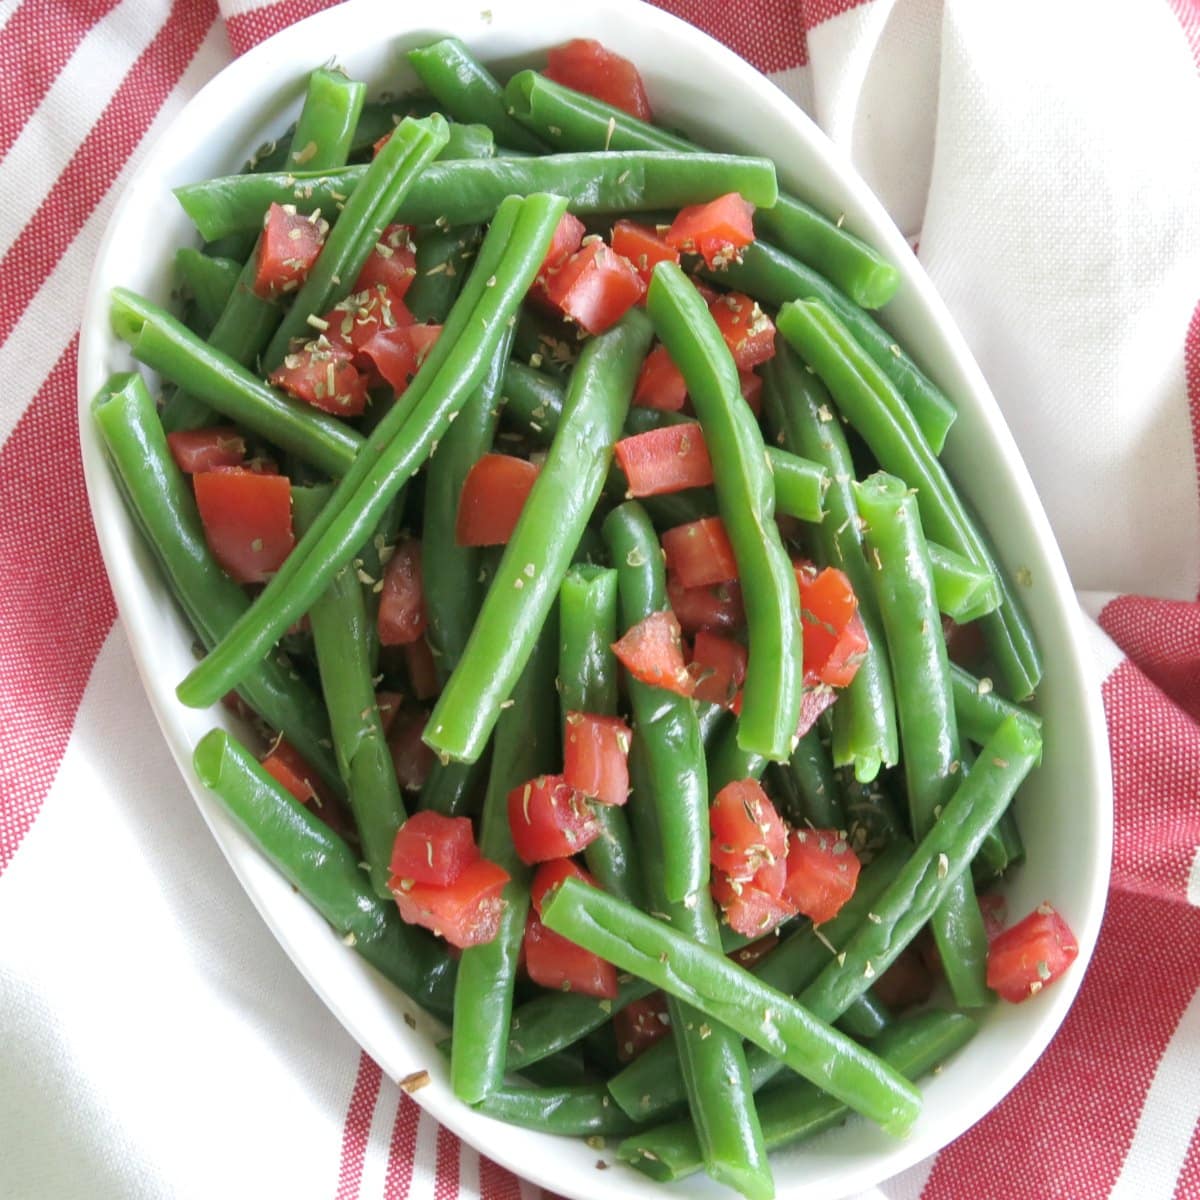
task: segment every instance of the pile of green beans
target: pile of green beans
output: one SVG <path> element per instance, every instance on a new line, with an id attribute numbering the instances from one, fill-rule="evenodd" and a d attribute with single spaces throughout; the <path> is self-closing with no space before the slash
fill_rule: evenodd
<path id="1" fill-rule="evenodd" d="M 313 71 L 295 124 L 237 175 L 185 184 L 175 194 L 207 245 L 179 249 L 174 263 L 184 316 L 120 287 L 111 294 L 112 328 L 167 390 L 160 409 L 141 374 L 113 375 L 91 411 L 132 523 L 205 653 L 176 690 L 184 705 L 206 708 L 234 691 L 263 728 L 214 729 L 194 747 L 195 773 L 232 819 L 354 953 L 451 1029 L 442 1043 L 453 1093 L 480 1112 L 514 1124 L 579 1138 L 620 1137 L 616 1160 L 662 1182 L 701 1172 L 753 1200 L 775 1195 L 768 1153 L 857 1114 L 902 1137 L 921 1112 L 915 1080 L 955 1054 L 978 1027 L 964 1012 L 893 1013 L 871 986 L 924 929 L 931 931 L 955 1006 L 983 1008 L 987 944 L 973 886 L 1008 872 L 1025 854 L 1010 802 L 1042 754 L 1041 720 L 1022 704 L 1040 680 L 1040 657 L 1014 588 L 938 458 L 956 411 L 873 315 L 897 290 L 899 271 L 831 215 L 780 189 L 770 160 L 712 152 L 527 69 L 502 83 L 453 37 L 406 52 L 428 95 L 377 101 L 335 67 Z M 516 853 L 508 796 L 535 777 L 560 773 L 576 713 L 626 721 L 630 792 L 624 805 L 592 804 L 599 834 L 578 856 L 597 887 L 569 878 L 539 900 L 544 927 L 620 971 L 611 998 L 533 988 L 520 974 L 535 870 Z M 748 969 L 729 956 L 752 940 L 727 926 L 713 898 L 709 806 L 725 786 L 755 779 L 790 827 L 838 831 L 863 864 L 854 893 L 830 921 L 790 918 Z M 621 215 L 670 214 L 733 192 L 753 205 L 757 239 L 721 267 L 660 262 L 644 297 L 591 336 L 556 323 L 532 289 L 565 213 L 586 217 L 592 231 Z M 416 265 L 405 307 L 442 330 L 399 395 L 376 378 L 362 418 L 332 417 L 263 381 L 348 293 L 392 221 L 412 225 Z M 619 665 L 620 641 L 672 609 L 662 538 L 667 529 L 718 515 L 729 539 L 745 623 L 728 592 L 714 631 L 746 645 L 740 705 L 725 707 L 647 683 Z M 231 424 L 252 452 L 290 475 L 295 546 L 254 598 L 219 567 L 169 434 Z M 480 854 L 506 871 L 496 937 L 451 956 L 441 938 L 401 921 L 390 885 L 393 844 L 411 809 L 470 819 Z M 799 560 L 845 572 L 869 643 L 852 682 L 816 722 L 804 629 L 820 621 L 800 606 Z M 460 545 L 459 498 L 480 459 L 503 452 L 539 468 L 504 546 Z M 636 499 L 613 454 L 618 441 L 695 422 L 712 464 L 693 488 Z M 253 294 L 263 217 L 272 202 L 320 213 L 330 228 L 316 262 L 294 294 L 266 300 Z M 745 402 L 736 363 L 696 279 L 750 295 L 778 325 L 774 356 L 764 365 L 762 418 Z M 353 819 L 345 838 L 268 774 L 248 742 L 284 736 Z M 414 644 L 390 648 L 378 615 L 398 539 L 417 557 L 424 616 Z M 639 375 L 657 339 L 680 371 L 689 401 L 681 413 L 635 405 Z M 629 1063 L 621 1013 L 661 991 L 663 1035 Z M 988 656 L 968 669 L 950 662 L 942 620 L 980 624 Z M 402 755 L 422 762 L 420 786 L 398 775 Z M 382 692 L 404 716 L 389 733 Z"/>

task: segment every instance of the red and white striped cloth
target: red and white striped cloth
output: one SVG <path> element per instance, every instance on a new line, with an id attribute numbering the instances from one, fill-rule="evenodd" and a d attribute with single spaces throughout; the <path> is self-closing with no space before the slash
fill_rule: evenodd
<path id="1" fill-rule="evenodd" d="M 1007 413 L 1042 494 L 1092 625 L 1114 756 L 1117 833 L 1112 895 L 1094 963 L 1068 1021 L 1034 1071 L 993 1114 L 940 1154 L 878 1190 L 876 1200 L 1194 1199 L 1200 1196 L 1200 571 L 1200 76 L 1199 0 L 1013 0 L 1001 6 L 954 0 L 663 0 L 663 6 L 719 36 L 792 93 L 852 156 L 920 250 Z M 321 0 L 0 0 L 0 569 L 0 1195 L 17 1198 L 223 1196 L 517 1198 L 538 1192 L 461 1145 L 388 1081 L 317 1001 L 256 916 L 202 825 L 161 743 L 131 664 L 91 529 L 77 457 L 74 386 L 78 311 L 93 253 L 116 196 L 143 151 L 189 97 L 233 55 L 320 6 Z"/>

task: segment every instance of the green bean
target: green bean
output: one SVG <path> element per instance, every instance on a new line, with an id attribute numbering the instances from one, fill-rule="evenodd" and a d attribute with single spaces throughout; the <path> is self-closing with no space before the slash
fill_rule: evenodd
<path id="1" fill-rule="evenodd" d="M 907 840 L 911 833 L 892 796 L 888 776 L 881 775 L 867 784 L 857 780 L 849 768 L 835 769 L 838 796 L 846 817 L 846 826 L 849 844 L 862 861 L 868 861 L 898 840 Z"/>
<path id="2" fill-rule="evenodd" d="M 662 848 L 658 872 L 667 902 L 678 903 L 708 888 L 709 874 L 708 794 L 704 753 L 695 708 L 689 699 L 629 677 L 627 687 L 635 722 L 634 742 L 643 744 L 648 760 L 649 794 L 661 832 Z M 663 558 L 656 534 L 643 507 L 630 501 L 611 510 L 601 527 L 611 560 L 618 568 L 621 627 L 626 630 L 650 615 L 668 608 Z"/>
<path id="3" fill-rule="evenodd" d="M 564 389 L 557 379 L 514 359 L 508 365 L 505 371 L 502 391 L 504 399 L 503 415 L 516 429 L 533 434 L 540 444 L 548 444 L 556 431 L 561 418 Z"/>
<path id="4" fill-rule="evenodd" d="M 127 503 L 162 570 L 171 591 L 203 645 L 213 647 L 251 603 L 244 590 L 219 567 L 208 548 L 191 487 L 174 462 L 156 414 L 153 399 L 140 374 L 111 376 L 93 403 L 93 416 Z M 241 695 L 272 729 L 279 730 L 334 791 L 344 795 L 344 787 L 330 747 L 328 718 L 319 697 L 306 687 L 283 657 L 274 655 L 255 664 L 238 686 Z"/>
<path id="5" fill-rule="evenodd" d="M 530 871 L 515 853 L 509 828 L 507 801 L 509 792 L 532 778 L 557 767 L 559 760 L 558 714 L 554 691 L 557 643 L 556 621 L 551 615 L 513 691 L 514 704 L 499 717 L 481 824 L 480 851 L 484 857 L 501 865 L 512 877 L 503 892 L 505 907 L 497 936 L 490 942 L 463 950 L 456 989 L 451 1081 L 456 1097 L 474 1105 L 499 1089 L 503 1081 L 514 986 L 529 904 Z"/>
<path id="6" fill-rule="evenodd" d="M 432 712 L 424 737 L 438 755 L 468 762 L 478 757 L 547 616 L 599 495 L 651 335 L 649 323 L 638 309 L 631 309 L 614 327 L 588 341 L 570 381 L 562 421 L 515 528 L 461 659 Z"/>
<path id="7" fill-rule="evenodd" d="M 123 288 L 114 288 L 111 294 L 110 318 L 115 333 L 128 343 L 135 358 L 244 427 L 264 437 L 283 450 L 331 475 L 341 475 L 348 471 L 364 439 L 338 419 L 291 398 L 261 382 L 254 373 L 206 343 L 154 303 Z"/>
<path id="8" fill-rule="evenodd" d="M 404 802 L 376 702 L 363 589 L 352 565 L 346 564 L 308 611 L 323 695 L 330 720 L 335 752 L 361 842 L 368 873 L 377 895 L 389 901 L 390 860 L 395 836 L 405 819 Z M 329 487 L 293 489 L 293 516 L 297 534 L 304 534 L 328 499 Z"/>
<path id="9" fill-rule="evenodd" d="M 798 742 L 787 764 L 773 764 L 771 778 L 782 782 L 782 787 L 791 802 L 788 818 L 796 825 L 809 824 L 816 829 L 846 829 L 846 818 L 835 783 L 829 753 L 821 739 L 819 727 L 813 726 Z M 839 704 L 846 698 L 844 692 Z"/>
<path id="10" fill-rule="evenodd" d="M 710 452 L 720 513 L 736 557 L 745 602 L 750 650 L 737 736 L 739 747 L 777 761 L 788 759 L 796 734 L 802 694 L 802 640 L 797 585 L 793 569 L 774 521 L 774 490 L 758 425 L 742 397 L 734 361 L 702 297 L 677 265 L 667 262 L 655 268 L 646 303 L 657 333 L 684 376 Z"/>
<path id="11" fill-rule="evenodd" d="M 563 718 L 572 711 L 612 717 L 618 712 L 617 665 L 611 646 L 617 639 L 617 571 L 590 565 L 573 565 L 568 569 L 559 592 L 560 637 L 559 642 L 558 681 Z M 637 905 L 642 901 L 635 847 L 623 807 L 597 803 L 592 809 L 603 831 L 584 851 L 585 863 L 603 888 Z M 564 726 L 564 742 L 571 730 Z"/>
<path id="12" fill-rule="evenodd" d="M 944 639 L 941 632 L 928 552 L 917 513 L 917 502 L 900 479 L 880 473 L 854 485 L 859 511 L 865 522 L 866 549 L 873 566 L 872 582 L 881 616 L 894 678 L 910 819 L 915 836 L 924 837 L 956 789 L 962 763 Z M 960 1007 L 978 1006 L 987 1002 L 986 973 L 987 938 L 968 872 L 963 873 L 933 916 L 932 926 L 947 980 Z"/>
<path id="13" fill-rule="evenodd" d="M 564 206 L 559 198 L 546 196 L 508 202 L 497 212 L 469 281 L 437 341 L 406 393 L 404 406 L 394 406 L 374 431 L 309 534 L 297 546 L 240 623 L 179 687 L 182 702 L 199 707 L 221 696 L 308 606 L 372 532 L 393 497 L 423 462 L 471 391 L 479 385 L 502 332 L 541 263 Z"/>
<path id="14" fill-rule="evenodd" d="M 968 1041 L 977 1030 L 977 1022 L 964 1014 L 930 1010 L 905 1019 L 885 1031 L 872 1049 L 904 1077 L 914 1081 L 942 1064 Z M 769 1089 L 757 1099 L 766 1147 L 772 1151 L 842 1123 L 850 1113 L 850 1109 L 808 1082 L 794 1080 Z M 689 1122 L 677 1122 L 634 1133 L 618 1147 L 618 1158 L 660 1182 L 675 1182 L 696 1173 L 703 1165 L 699 1144 Z"/>
<path id="15" fill-rule="evenodd" d="M 539 158 L 441 162 L 430 164 L 388 219 L 418 225 L 441 223 L 452 226 L 489 221 L 503 198 L 511 195 L 526 196 L 548 189 L 567 197 L 569 210 L 579 215 L 654 210 L 710 200 L 736 190 L 753 203 L 768 207 L 778 194 L 773 164 L 767 158 L 634 152 L 544 156 Z M 304 213 L 318 209 L 331 218 L 341 197 L 352 196 L 369 168 L 349 167 L 324 173 L 286 173 L 230 176 L 184 185 L 174 190 L 176 197 L 203 237 L 209 240 L 230 233 L 259 228 L 270 203 L 293 204 Z"/>
<path id="16" fill-rule="evenodd" d="M 547 927 L 669 992 L 733 1029 L 892 1134 L 900 1137 L 909 1130 L 920 1111 L 920 1097 L 916 1090 L 886 1064 L 785 995 L 707 947 L 692 942 L 665 924 L 577 880 L 568 879 L 543 902 L 542 917 Z"/>
<path id="17" fill-rule="evenodd" d="M 580 94 L 529 70 L 514 76 L 506 90 L 506 99 L 515 117 L 556 148 L 575 150 L 668 150 L 686 153 L 699 152 L 695 144 L 645 123 L 592 97 Z M 880 307 L 891 298 L 899 284 L 899 272 L 870 246 L 795 197 L 782 193 L 772 207 L 756 214 L 755 225 L 783 247 L 830 278 L 865 308 Z"/>
<path id="18" fill-rule="evenodd" d="M 193 300 L 196 333 L 203 337 L 208 336 L 233 292 L 241 267 L 235 260 L 205 255 L 192 247 L 181 247 L 175 252 L 174 271 L 177 285 L 183 293 Z"/>
<path id="19" fill-rule="evenodd" d="M 763 756 L 741 748 L 738 741 L 738 725 L 735 720 L 722 729 L 707 752 L 708 790 L 710 801 L 728 784 L 736 781 L 761 778 L 768 765 L 768 760 Z"/>
<path id="20" fill-rule="evenodd" d="M 732 712 L 719 705 L 700 701 L 693 703 L 702 744 L 706 754 L 714 746 L 726 727 L 736 720 Z"/>
<path id="21" fill-rule="evenodd" d="M 996 610 L 1002 601 L 995 577 L 991 572 L 980 568 L 965 556 L 935 543 L 929 543 L 928 548 L 938 609 L 957 623 L 965 624 Z"/>
<path id="22" fill-rule="evenodd" d="M 767 446 L 766 451 L 769 470 L 774 484 L 775 506 L 777 512 L 811 523 L 821 524 L 825 516 L 824 497 L 830 483 L 829 473 L 822 465 L 774 446 Z"/>
<path id="23" fill-rule="evenodd" d="M 423 120 L 405 118 L 363 173 L 359 186 L 349 195 L 319 255 L 294 298 L 293 302 L 263 353 L 263 366 L 268 372 L 283 362 L 293 338 L 307 340 L 313 335 L 309 317 L 318 318 L 348 293 L 402 200 L 424 168 L 444 147 L 450 135 L 445 120 L 436 114 Z M 242 176 L 249 179 L 260 179 L 264 176 Z"/>
<path id="24" fill-rule="evenodd" d="M 444 1016 L 450 1012 L 456 967 L 442 945 L 423 931 L 402 922 L 394 904 L 376 898 L 354 852 L 306 807 L 299 804 L 271 777 L 239 742 L 223 730 L 213 729 L 198 742 L 193 753 L 193 767 L 201 782 L 212 792 L 255 845 L 332 926 L 337 934 L 386 978 L 435 1015 Z"/>
<path id="25" fill-rule="evenodd" d="M 868 636 L 868 647 L 851 684 L 843 690 L 833 710 L 832 754 L 835 765 L 852 765 L 859 780 L 870 782 L 883 766 L 895 765 L 899 752 L 893 688 L 876 605 L 862 548 L 858 515 L 851 486 L 855 473 L 850 451 L 826 391 L 817 378 L 804 369 L 784 339 L 777 339 L 777 353 L 765 371 L 764 408 L 770 432 L 787 450 L 804 455 L 825 467 L 830 484 L 824 498 L 826 518 L 811 534 L 818 562 L 844 570 L 858 599 L 860 616 Z"/>
<path id="26" fill-rule="evenodd" d="M 545 145 L 507 114 L 503 90 L 486 68 L 474 58 L 461 41 L 455 38 L 446 38 L 406 52 L 406 57 L 421 80 L 449 115 L 460 121 L 478 121 L 489 127 L 501 145 L 537 154 L 545 150 Z"/>
<path id="27" fill-rule="evenodd" d="M 964 555 L 993 574 L 1004 598 L 1001 608 L 980 619 L 990 651 L 1015 699 L 1031 695 L 1041 675 L 1040 659 L 1028 623 L 1010 587 L 942 467 L 894 388 L 828 309 L 816 301 L 786 304 L 779 314 L 778 327 L 830 387 L 841 411 L 863 436 L 883 469 L 899 476 L 917 490 L 918 504 L 927 535 L 946 547 Z"/>
<path id="28" fill-rule="evenodd" d="M 1040 729 L 1041 717 L 1004 699 L 995 692 L 991 680 L 986 678 L 977 678 L 957 664 L 950 663 L 948 668 L 956 716 L 961 736 L 977 744 L 985 743 L 1007 716 L 1020 715 Z"/>
<path id="29" fill-rule="evenodd" d="M 1022 861 L 1025 856 L 1024 844 L 1014 814 L 1010 808 L 1003 816 L 982 845 L 972 865 L 972 874 L 975 881 L 981 887 L 1004 874 L 1008 868 Z"/>
<path id="30" fill-rule="evenodd" d="M 486 1115 L 511 1124 L 551 1134 L 582 1137 L 599 1136 L 620 1136 L 630 1133 L 636 1126 L 610 1102 L 602 1084 L 551 1087 L 522 1087 L 512 1086 L 496 1089 L 476 1109 Z"/>
<path id="31" fill-rule="evenodd" d="M 574 1045 L 531 1064 L 523 1073 L 524 1080 L 538 1088 L 555 1088 L 600 1085 L 604 1082 L 595 1073 L 586 1059 L 583 1045 Z"/>
<path id="32" fill-rule="evenodd" d="M 322 169 L 343 164 L 349 156 L 365 98 L 366 89 L 363 83 L 350 80 L 341 69 L 322 67 L 310 72 L 306 96 L 291 142 L 286 163 L 294 169 Z"/>

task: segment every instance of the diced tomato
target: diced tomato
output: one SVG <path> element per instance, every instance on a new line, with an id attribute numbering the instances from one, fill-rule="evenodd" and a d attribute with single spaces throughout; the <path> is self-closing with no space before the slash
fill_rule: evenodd
<path id="1" fill-rule="evenodd" d="M 714 867 L 736 881 L 752 881 L 762 867 L 782 862 L 787 853 L 787 831 L 771 800 L 755 779 L 732 781 L 718 792 L 710 808 L 711 860 Z"/>
<path id="2" fill-rule="evenodd" d="M 380 642 L 382 646 L 405 645 L 422 637 L 427 626 L 427 617 L 422 582 L 420 541 L 408 538 L 398 544 L 386 566 L 377 619 Z"/>
<path id="3" fill-rule="evenodd" d="M 525 968 L 531 980 L 539 986 L 556 991 L 575 993 L 613 1000 L 618 994 L 617 971 L 612 964 L 547 928 L 536 914 L 531 912 L 527 918 L 523 944 Z"/>
<path id="4" fill-rule="evenodd" d="M 723 523 L 719 517 L 709 517 L 667 530 L 662 535 L 661 539 L 666 558 L 666 568 L 686 589 L 737 580 L 738 572 L 735 556 Z"/>
<path id="5" fill-rule="evenodd" d="M 943 616 L 942 627 L 949 659 L 965 669 L 974 670 L 985 657 L 987 650 L 980 622 L 974 621 L 960 626 L 947 616 Z"/>
<path id="6" fill-rule="evenodd" d="M 415 697 L 419 700 L 427 700 L 437 696 L 440 690 L 436 666 L 432 650 L 426 638 L 422 637 L 403 645 L 407 676 Z"/>
<path id="7" fill-rule="evenodd" d="M 284 476 L 262 474 L 240 468 L 224 468 L 218 471 L 199 472 L 192 477 L 196 500 L 207 543 L 219 565 L 239 583 L 259 583 L 267 581 L 280 567 L 294 546 L 292 522 L 290 481 Z"/>
<path id="8" fill-rule="evenodd" d="M 747 648 L 736 640 L 702 629 L 694 637 L 691 670 L 696 682 L 693 694 L 694 698 L 731 708 L 745 679 L 748 656 Z"/>
<path id="9" fill-rule="evenodd" d="M 508 795 L 508 816 L 515 850 L 524 863 L 530 864 L 571 856 L 591 843 L 602 831 L 588 800 L 568 786 L 561 775 L 541 776 L 515 788 Z"/>
<path id="10" fill-rule="evenodd" d="M 433 811 L 419 811 L 410 816 L 396 834 L 390 862 L 391 874 L 403 880 L 410 880 L 416 883 L 444 885 L 454 882 L 470 864 L 480 858 L 470 819 L 465 817 L 452 818 Z"/>
<path id="11" fill-rule="evenodd" d="M 788 872 L 784 892 L 795 904 L 799 911 L 818 924 L 832 919 L 855 891 L 861 863 L 837 830 L 804 830 L 792 830 L 788 840 L 787 865 Z"/>
<path id="12" fill-rule="evenodd" d="M 1058 978 L 1078 955 L 1078 946 L 1074 935 L 1061 916 L 1049 903 L 1043 903 L 1025 918 L 996 937 L 988 949 L 987 984 L 1003 998 L 1014 1003 L 1028 999 Z"/>
<path id="13" fill-rule="evenodd" d="M 594 877 L 571 858 L 559 858 L 541 863 L 536 870 L 530 885 L 530 898 L 533 909 L 540 918 L 543 902 L 548 894 L 567 879 L 573 878 L 592 886 L 598 886 Z"/>
<path id="14" fill-rule="evenodd" d="M 703 432 L 697 423 L 666 425 L 616 442 L 615 455 L 628 483 L 628 493 L 635 497 L 658 495 L 711 484 L 713 480 L 712 466 Z"/>
<path id="15" fill-rule="evenodd" d="M 549 50 L 544 74 L 553 81 L 599 99 L 644 121 L 652 121 L 652 112 L 640 73 L 631 61 L 609 50 L 596 40 L 579 38 Z"/>
<path id="16" fill-rule="evenodd" d="M 615 253 L 600 239 L 584 246 L 546 279 L 546 294 L 553 305 L 588 333 L 597 335 L 612 326 L 645 295 L 646 285 L 631 263 Z"/>
<path id="17" fill-rule="evenodd" d="M 669 411 L 678 411 L 682 409 L 687 398 L 687 386 L 682 374 L 671 359 L 665 346 L 660 344 L 653 348 L 643 363 L 634 391 L 633 405 Z"/>
<path id="18" fill-rule="evenodd" d="M 740 586 L 736 581 L 687 589 L 673 576 L 668 576 L 667 584 L 669 601 L 685 633 L 692 635 L 703 629 L 729 630 L 741 627 L 746 622 Z"/>
<path id="19" fill-rule="evenodd" d="M 812 687 L 806 686 L 802 693 L 800 715 L 795 736 L 800 739 L 811 729 L 822 714 L 835 703 L 839 693 L 827 684 L 820 684 Z M 736 705 L 734 711 L 740 711 Z"/>
<path id="20" fill-rule="evenodd" d="M 382 285 L 376 285 L 350 294 L 322 316 L 323 335 L 328 342 L 352 351 L 356 366 L 370 368 L 372 364 L 370 357 L 362 353 L 379 331 L 411 326 L 413 322 L 412 315 L 402 301 Z"/>
<path id="21" fill-rule="evenodd" d="M 289 742 L 281 735 L 261 762 L 262 767 L 301 804 L 308 808 L 336 833 L 349 840 L 357 840 L 357 833 L 352 818 L 340 798 L 332 792 L 319 775 Z"/>
<path id="22" fill-rule="evenodd" d="M 386 227 L 383 233 L 368 257 L 351 290 L 358 293 L 382 285 L 395 299 L 402 300 L 411 285 L 416 273 L 415 262 L 415 248 L 412 241 L 410 226 L 395 223 Z"/>
<path id="23" fill-rule="evenodd" d="M 623 1062 L 632 1061 L 651 1045 L 660 1040 L 670 1032 L 670 1022 L 665 995 L 659 990 L 626 1006 L 612 1017 L 616 1037 L 618 1058 Z"/>
<path id="24" fill-rule="evenodd" d="M 611 805 L 625 805 L 629 791 L 628 755 L 631 741 L 631 730 L 621 718 L 578 712 L 567 712 L 565 720 L 564 757 L 564 778 L 568 786 L 601 803 Z"/>
<path id="25" fill-rule="evenodd" d="M 630 261 L 648 287 L 655 266 L 661 261 L 680 262 L 679 251 L 667 243 L 653 227 L 640 224 L 623 218 L 617 221 L 612 228 L 611 245 L 613 250 Z"/>
<path id="26" fill-rule="evenodd" d="M 435 754 L 424 742 L 422 737 L 429 714 L 423 709 L 405 708 L 396 716 L 386 737 L 397 779 L 402 789 L 413 792 L 420 791 L 434 766 Z"/>
<path id="27" fill-rule="evenodd" d="M 181 472 L 190 475 L 223 467 L 237 467 L 242 465 L 246 454 L 245 441 L 234 427 L 211 427 L 202 429 L 172 432 L 166 435 L 171 454 Z"/>
<path id="28" fill-rule="evenodd" d="M 570 257 L 580 250 L 586 231 L 584 224 L 573 214 L 567 212 L 561 217 L 552 237 L 547 253 L 537 273 L 530 293 L 546 303 L 551 303 L 546 288 L 547 279 L 563 267 Z"/>
<path id="29" fill-rule="evenodd" d="M 328 224 L 319 218 L 298 214 L 294 206 L 271 203 L 265 218 L 263 231 L 259 241 L 253 292 L 263 299 L 271 299 L 296 291 L 305 280 L 323 247 Z"/>
<path id="30" fill-rule="evenodd" d="M 375 692 L 375 701 L 379 714 L 384 736 L 387 737 L 396 719 L 403 707 L 405 698 L 402 693 L 384 690 Z"/>
<path id="31" fill-rule="evenodd" d="M 795 905 L 775 887 L 775 880 L 780 875 L 783 865 L 782 860 L 777 864 L 763 867 L 750 881 L 735 880 L 723 871 L 714 868 L 710 890 L 731 928 L 744 936 L 753 937 L 766 934 L 797 913 Z"/>
<path id="32" fill-rule="evenodd" d="M 753 371 L 739 371 L 739 381 L 742 395 L 753 414 L 757 417 L 761 416 L 762 406 L 763 379 Z"/>
<path id="33" fill-rule="evenodd" d="M 502 893 L 510 877 L 502 867 L 481 857 L 466 867 L 453 883 L 444 885 L 414 883 L 409 887 L 397 876 L 389 880 L 389 886 L 396 900 L 402 919 L 411 924 L 420 925 L 443 937 L 452 945 L 462 948 L 489 942 L 496 936 L 505 904 Z"/>
<path id="34" fill-rule="evenodd" d="M 665 236 L 667 243 L 683 252 L 700 254 L 709 268 L 721 267 L 738 258 L 738 251 L 754 241 L 753 220 L 754 207 L 736 193 L 729 193 L 707 203 L 686 207 L 679 212 Z"/>
<path id="35" fill-rule="evenodd" d="M 775 352 L 775 325 L 755 300 L 741 293 L 732 292 L 722 294 L 710 306 L 710 310 L 740 372 L 748 371 L 773 357 Z"/>
<path id="36" fill-rule="evenodd" d="M 983 919 L 989 945 L 1003 932 L 1007 921 L 1007 902 L 1005 897 L 997 893 L 982 893 L 977 896 L 977 900 Z"/>
<path id="37" fill-rule="evenodd" d="M 910 945 L 902 950 L 890 967 L 873 982 L 873 989 L 877 997 L 892 1011 L 897 1013 L 927 1000 L 932 992 L 935 980 L 916 948 Z"/>
<path id="38" fill-rule="evenodd" d="M 286 355 L 282 365 L 269 375 L 268 382 L 294 397 L 328 413 L 345 417 L 359 416 L 365 410 L 368 398 L 367 380 L 353 364 L 351 352 L 342 346 L 318 340 L 299 350 Z"/>
<path id="39" fill-rule="evenodd" d="M 798 564 L 795 571 L 799 591 L 804 643 L 803 650 L 806 684 L 821 682 L 837 687 L 847 686 L 852 681 L 870 644 L 858 610 L 858 602 L 848 578 L 838 568 L 828 567 L 818 572 L 811 564 Z"/>
<path id="40" fill-rule="evenodd" d="M 396 395 L 402 394 L 425 360 L 441 332 L 441 325 L 412 324 L 380 329 L 361 347 L 360 355 L 369 362 L 377 375 L 390 386 Z"/>
<path id="41" fill-rule="evenodd" d="M 463 484 L 456 520 L 456 542 L 461 546 L 482 546 L 507 544 L 515 529 L 526 502 L 539 473 L 539 468 L 527 460 L 508 455 L 487 453 L 472 466 Z"/>
<path id="42" fill-rule="evenodd" d="M 650 614 L 628 630 L 612 647 L 617 658 L 633 677 L 644 683 L 688 696 L 692 693 L 693 681 L 685 665 L 680 627 L 673 613 L 669 611 Z"/>

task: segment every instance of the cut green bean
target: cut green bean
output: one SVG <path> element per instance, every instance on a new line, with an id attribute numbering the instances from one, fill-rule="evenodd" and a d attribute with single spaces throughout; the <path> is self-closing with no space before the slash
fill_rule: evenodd
<path id="1" fill-rule="evenodd" d="M 847 828 L 846 818 L 835 781 L 829 753 L 821 739 L 819 726 L 814 726 L 798 742 L 787 765 L 773 764 L 772 778 L 781 781 L 784 793 L 791 802 L 790 820 L 796 825 L 808 824 L 815 828 L 843 830 Z M 845 693 L 838 703 L 844 702 Z"/>
<path id="2" fill-rule="evenodd" d="M 179 289 L 194 302 L 195 331 L 199 336 L 208 337 L 234 291 L 242 267 L 234 260 L 206 255 L 191 247 L 182 247 L 176 251 L 174 262 L 175 276 Z"/>
<path id="3" fill-rule="evenodd" d="M 965 624 L 996 610 L 1003 600 L 993 572 L 981 568 L 965 556 L 935 543 L 929 543 L 928 548 L 936 597 L 939 610 L 959 624 Z"/>
<path id="4" fill-rule="evenodd" d="M 476 1107 L 479 1112 L 507 1123 L 557 1135 L 583 1137 L 622 1136 L 633 1131 L 635 1124 L 610 1102 L 603 1084 L 550 1087 L 525 1087 L 509 1086 L 495 1090 Z"/>
<path id="5" fill-rule="evenodd" d="M 651 335 L 649 323 L 640 311 L 632 308 L 614 327 L 588 341 L 570 381 L 562 421 L 509 542 L 460 661 L 433 710 L 424 735 L 426 743 L 440 755 L 465 762 L 477 758 L 533 647 L 599 496 Z"/>
<path id="6" fill-rule="evenodd" d="M 985 742 L 1008 716 L 1020 715 L 1040 729 L 1041 717 L 1004 699 L 996 693 L 990 679 L 976 677 L 958 665 L 949 663 L 949 673 L 956 716 L 961 736 L 977 744 Z"/>
<path id="7" fill-rule="evenodd" d="M 710 801 L 727 785 L 732 782 L 750 779 L 761 779 L 768 765 L 768 761 L 764 756 L 742 749 L 738 741 L 738 724 L 735 720 L 722 729 L 707 752 L 708 789 Z"/>

